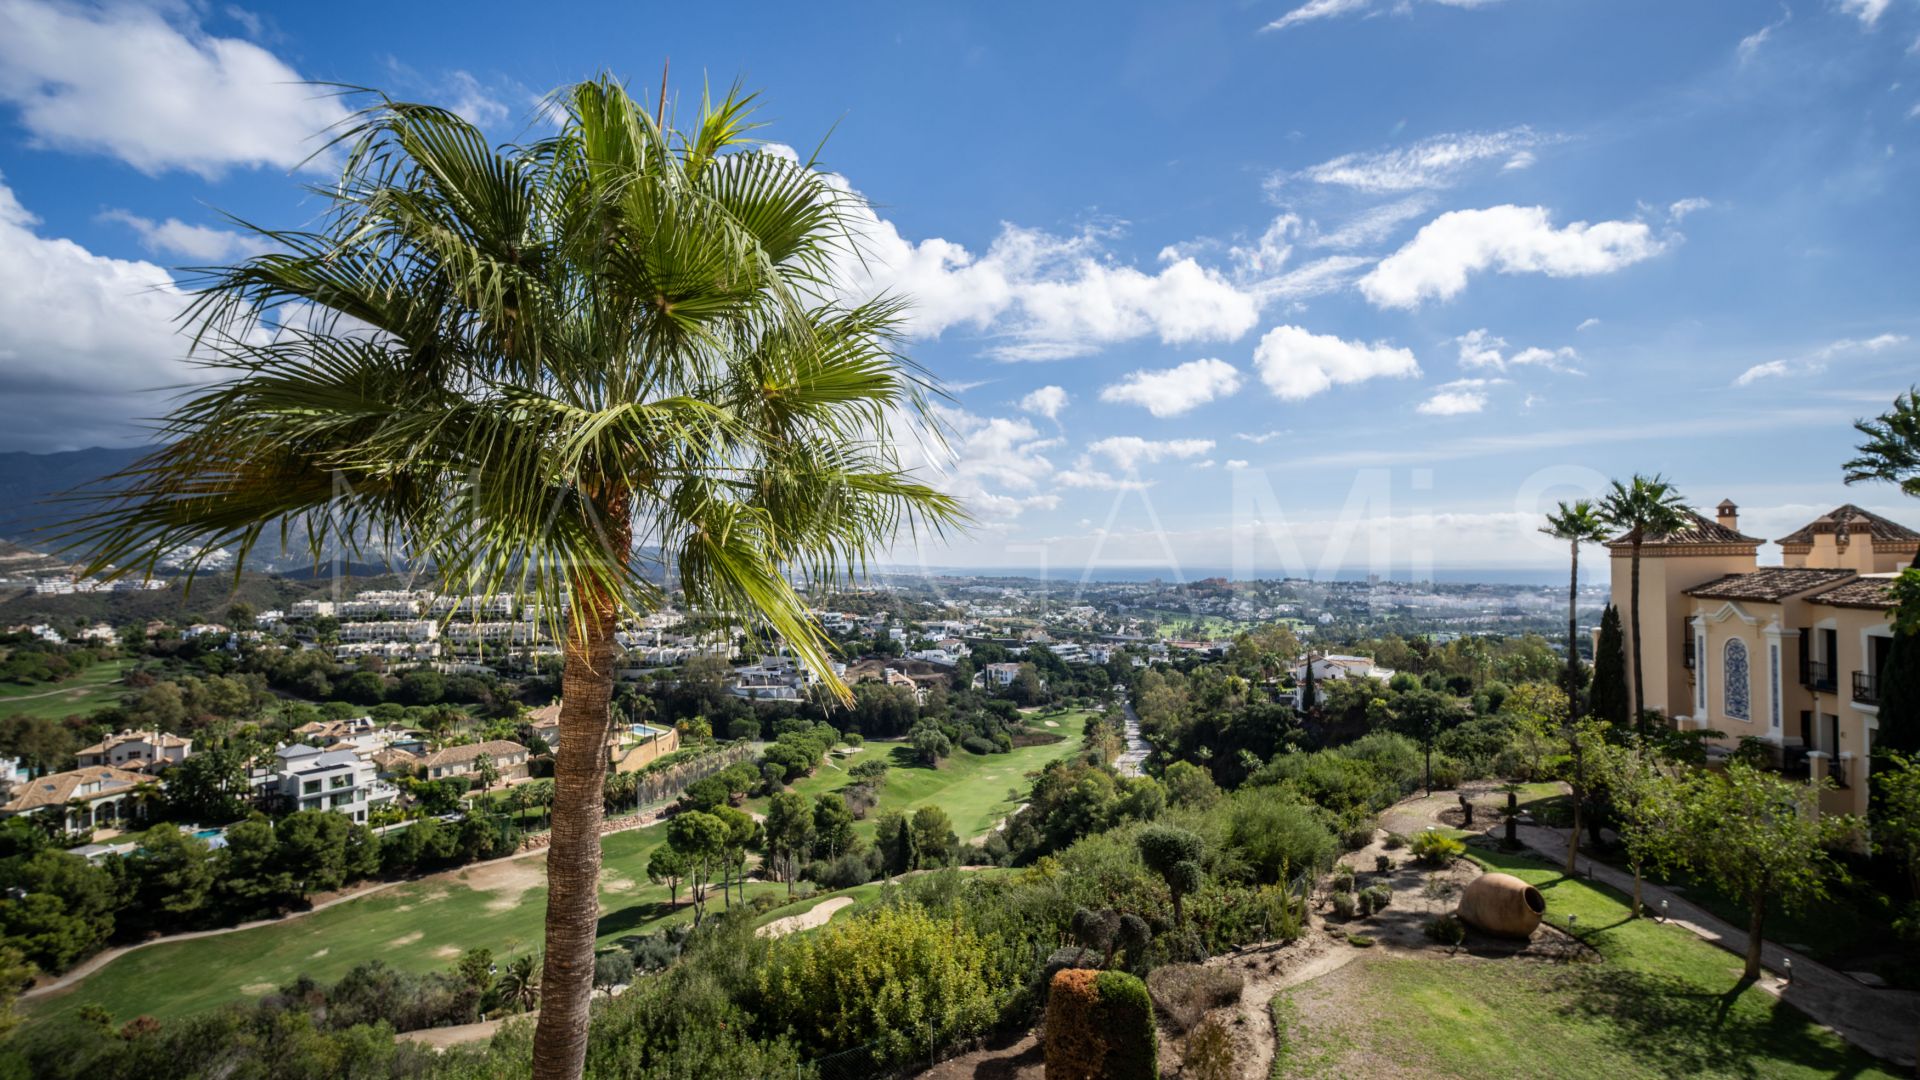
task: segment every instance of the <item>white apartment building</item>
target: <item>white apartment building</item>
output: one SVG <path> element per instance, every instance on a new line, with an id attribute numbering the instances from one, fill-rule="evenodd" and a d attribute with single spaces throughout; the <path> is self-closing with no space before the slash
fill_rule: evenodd
<path id="1" fill-rule="evenodd" d="M 340 640 L 345 643 L 368 642 L 403 642 L 414 643 L 435 641 L 439 636 L 439 626 L 434 620 L 403 620 L 359 622 L 342 623 L 338 629 Z"/>

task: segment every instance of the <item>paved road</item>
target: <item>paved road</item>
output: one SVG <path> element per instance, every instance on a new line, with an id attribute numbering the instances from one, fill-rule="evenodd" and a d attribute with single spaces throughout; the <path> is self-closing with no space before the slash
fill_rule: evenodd
<path id="1" fill-rule="evenodd" d="M 1139 718 L 1129 698 L 1122 697 L 1121 702 L 1125 713 L 1124 734 L 1127 749 L 1115 760 L 1115 766 L 1122 775 L 1133 776 L 1143 775 L 1143 763 L 1152 750 L 1141 735 Z"/>

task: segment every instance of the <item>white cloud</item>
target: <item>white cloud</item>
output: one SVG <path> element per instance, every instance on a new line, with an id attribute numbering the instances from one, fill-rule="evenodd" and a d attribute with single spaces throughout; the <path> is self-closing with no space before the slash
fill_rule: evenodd
<path id="1" fill-rule="evenodd" d="M 100 214 L 101 220 L 123 224 L 134 230 L 148 250 L 182 257 L 206 263 L 221 263 L 270 251 L 273 246 L 260 237 L 234 231 L 185 223 L 173 217 L 159 223 L 122 209 L 113 209 Z"/>
<path id="2" fill-rule="evenodd" d="M 1265 26 L 1263 30 L 1282 30 L 1308 22 L 1364 12 L 1376 7 L 1376 0 L 1309 0 Z M 1442 6 L 1466 9 L 1487 6 L 1499 0 L 1428 0 Z M 1411 9 L 1412 0 L 1399 0 L 1389 10 L 1402 14 Z M 1861 0 L 1847 0 L 1847 2 L 1861 2 Z"/>
<path id="3" fill-rule="evenodd" d="M 1502 166 L 1502 171 L 1517 171 L 1526 169 L 1537 163 L 1537 158 L 1532 150 L 1521 150 L 1512 155 Z"/>
<path id="4" fill-rule="evenodd" d="M 1399 148 L 1381 151 L 1349 153 L 1293 173 L 1275 173 L 1266 181 L 1270 192 L 1297 181 L 1344 187 L 1372 194 L 1401 193 L 1452 186 L 1472 167 L 1501 158 L 1511 167 L 1522 168 L 1532 163 L 1531 148 L 1562 141 L 1560 136 L 1538 134 L 1529 127 L 1519 126 L 1502 131 L 1451 133 L 1431 136 Z"/>
<path id="5" fill-rule="evenodd" d="M 1449 416 L 1479 413 L 1485 408 L 1488 398 L 1484 388 L 1492 383 L 1488 379 L 1461 379 L 1440 385 L 1433 396 L 1416 407 L 1417 411 L 1425 415 Z"/>
<path id="6" fill-rule="evenodd" d="M 1249 467 L 1249 462 L 1244 459 L 1229 459 L 1225 464 L 1225 468 L 1230 471 L 1237 471 Z"/>
<path id="7" fill-rule="evenodd" d="M 1741 63 L 1749 62 L 1775 31 L 1785 27 L 1792 19 L 1791 9 L 1782 4 L 1781 18 L 1765 25 L 1756 31 L 1742 38 L 1738 44 L 1736 51 Z"/>
<path id="8" fill-rule="evenodd" d="M 1250 244 L 1233 246 L 1229 251 L 1241 279 L 1256 279 L 1277 274 L 1290 255 L 1292 249 L 1287 238 L 1300 227 L 1300 218 L 1290 213 L 1275 216 L 1259 239 Z M 1177 257 L 1177 248 L 1162 253 L 1162 258 Z"/>
<path id="9" fill-rule="evenodd" d="M 1213 440 L 1200 439 L 1150 440 L 1135 436 L 1113 436 L 1091 443 L 1087 448 L 1090 454 L 1104 457 L 1116 467 L 1124 471 L 1132 471 L 1142 464 L 1152 464 L 1167 459 L 1199 458 L 1212 450 L 1215 444 Z"/>
<path id="10" fill-rule="evenodd" d="M 1056 385 L 1047 385 L 1039 388 L 1023 396 L 1018 403 L 1021 410 L 1053 420 L 1057 420 L 1059 414 L 1069 402 L 1069 395 L 1065 389 Z"/>
<path id="11" fill-rule="evenodd" d="M 1217 463 L 1215 459 L 1208 458 L 1203 460 L 1192 463 L 1189 468 L 1196 470 L 1202 470 L 1214 468 Z"/>
<path id="12" fill-rule="evenodd" d="M 144 436 L 132 419 L 164 411 L 164 399 L 139 391 L 182 384 L 194 371 L 179 362 L 188 348 L 174 322 L 188 301 L 168 271 L 149 262 L 102 257 L 69 240 L 41 235 L 37 218 L 26 210 L 6 183 L 0 182 L 0 431 L 0 445 L 43 452 L 106 443 L 123 444 Z"/>
<path id="13" fill-rule="evenodd" d="M 1134 404 L 1145 408 L 1157 418 L 1180 415 L 1217 398 L 1232 394 L 1240 388 L 1241 376 L 1232 365 L 1215 358 L 1205 358 L 1156 371 L 1138 370 L 1101 390 L 1100 399 L 1105 402 Z"/>
<path id="14" fill-rule="evenodd" d="M 1840 339 L 1807 353 L 1792 357 L 1778 359 L 1752 366 L 1735 379 L 1734 385 L 1745 386 L 1763 379 L 1798 375 L 1815 374 L 1825 370 L 1830 362 L 1839 359 L 1876 354 L 1906 343 L 1909 339 L 1905 334 L 1883 333 L 1868 339 Z"/>
<path id="15" fill-rule="evenodd" d="M 1714 205 L 1709 199 L 1696 197 L 1691 197 L 1676 201 L 1670 204 L 1668 211 L 1671 220 L 1677 223 L 1683 220 L 1687 216 L 1693 213 L 1710 208 Z"/>
<path id="16" fill-rule="evenodd" d="M 1377 377 L 1410 377 L 1419 374 L 1418 362 L 1411 350 L 1390 347 L 1384 343 L 1347 342 L 1333 335 L 1317 335 L 1297 326 L 1285 325 L 1269 330 L 1255 349 L 1255 365 L 1262 379 L 1274 395 L 1284 400 L 1301 400 L 1322 392 L 1335 385 L 1358 382 Z"/>
<path id="17" fill-rule="evenodd" d="M 1403 224 L 1428 212 L 1432 206 L 1432 198 L 1424 194 L 1418 194 L 1366 210 L 1332 231 L 1323 233 L 1314 228 L 1306 241 L 1313 246 L 1342 250 L 1369 246 L 1384 241 Z"/>
<path id="18" fill-rule="evenodd" d="M 485 127 L 503 122 L 509 117 L 509 108 L 489 94 L 477 79 L 466 71 L 456 70 L 448 77 L 446 90 L 452 99 L 444 107 L 476 126 Z"/>
<path id="19" fill-rule="evenodd" d="M 304 84 L 302 75 L 262 47 L 242 39 L 215 37 L 204 32 L 185 6 L 167 8 L 176 18 L 131 3 L 89 8 L 31 0 L 0 0 L 0 99 L 18 108 L 20 122 L 38 144 L 60 150 L 110 154 L 151 175 L 177 168 L 212 177 L 233 166 L 296 167 L 323 144 L 314 137 L 348 115 L 340 101 L 324 89 Z"/>
<path id="20" fill-rule="evenodd" d="M 888 425 L 902 435 L 895 441 L 902 455 L 902 466 L 964 502 L 976 515 L 988 521 L 1013 519 L 1026 509 L 1051 509 L 1058 505 L 1058 496 L 1048 489 L 1055 470 L 1044 452 L 1062 445 L 1058 438 L 1043 438 L 1030 421 L 1018 418 L 984 417 L 961 409 L 935 405 L 932 414 L 942 433 L 938 437 L 915 419 L 897 414 Z"/>
<path id="21" fill-rule="evenodd" d="M 1070 237 L 1006 224 L 982 255 L 942 238 L 908 241 L 892 223 L 864 209 L 854 212 L 864 252 L 843 258 L 839 278 L 855 296 L 892 292 L 913 300 L 908 329 L 917 336 L 934 337 L 961 325 L 1002 338 L 988 353 L 1004 360 L 1047 360 L 1083 355 L 1115 343 L 1152 336 L 1167 344 L 1236 339 L 1256 325 L 1261 301 L 1258 296 L 1189 256 L 1173 258 L 1153 273 L 1115 262 L 1102 247 L 1103 234 L 1092 229 Z"/>
<path id="22" fill-rule="evenodd" d="M 1839 8 L 1842 12 L 1856 16 L 1865 27 L 1873 28 L 1890 5 L 1891 0 L 1839 0 Z"/>
<path id="23" fill-rule="evenodd" d="M 1062 487 L 1114 491 L 1141 490 L 1151 486 L 1151 482 L 1133 478 L 1121 478 L 1093 467 L 1090 461 L 1083 456 L 1073 468 L 1063 469 L 1054 476 L 1055 483 Z"/>
<path id="24" fill-rule="evenodd" d="M 1510 354 L 1505 352 L 1508 346 L 1506 340 L 1482 328 L 1473 330 L 1455 339 L 1459 349 L 1458 358 L 1461 367 L 1467 369 L 1489 368 L 1502 371 L 1511 366 L 1544 366 L 1555 370 L 1566 371 L 1573 370 L 1568 366 L 1579 359 L 1577 351 L 1570 347 L 1552 349 L 1529 347 Z"/>
<path id="25" fill-rule="evenodd" d="M 1270 441 L 1280 438 L 1290 433 L 1286 430 L 1270 430 L 1265 432 L 1255 433 L 1236 433 L 1236 438 L 1250 443 L 1254 445 L 1263 445 Z"/>
<path id="26" fill-rule="evenodd" d="M 1643 221 L 1576 222 L 1555 229 L 1545 208 L 1504 205 L 1485 209 L 1449 211 L 1423 226 L 1413 239 L 1359 280 L 1360 289 L 1378 307 L 1416 308 L 1428 298 L 1449 299 L 1464 290 L 1470 273 L 1491 269 L 1504 273 L 1542 273 L 1556 277 L 1607 274 L 1660 253 L 1666 246 Z"/>
<path id="27" fill-rule="evenodd" d="M 1601 325 L 1602 320 L 1596 317 L 1590 317 L 1585 319 L 1575 327 L 1576 332 L 1583 332 Z"/>
<path id="28" fill-rule="evenodd" d="M 1263 304 L 1277 300 L 1294 301 L 1337 291 L 1346 287 L 1355 277 L 1359 269 L 1370 264 L 1372 260 L 1360 256 L 1333 255 L 1305 264 L 1274 278 L 1252 284 L 1249 289 Z"/>

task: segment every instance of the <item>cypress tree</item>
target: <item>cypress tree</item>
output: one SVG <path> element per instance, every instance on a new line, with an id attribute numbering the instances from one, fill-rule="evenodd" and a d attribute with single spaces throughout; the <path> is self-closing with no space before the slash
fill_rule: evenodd
<path id="1" fill-rule="evenodd" d="M 1627 685 L 1623 637 L 1619 613 L 1616 607 L 1609 603 L 1604 612 L 1594 660 L 1590 699 L 1591 713 L 1596 718 L 1618 726 L 1625 726 L 1629 720 L 1630 700 Z"/>
<path id="2" fill-rule="evenodd" d="M 1895 632 L 1879 675 L 1879 729 L 1874 739 L 1873 750 L 1876 754 L 1886 751 L 1911 755 L 1920 752 L 1920 635 Z"/>

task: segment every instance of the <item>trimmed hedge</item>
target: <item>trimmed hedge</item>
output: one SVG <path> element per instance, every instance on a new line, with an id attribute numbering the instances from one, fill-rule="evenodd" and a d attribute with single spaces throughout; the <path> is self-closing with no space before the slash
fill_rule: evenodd
<path id="1" fill-rule="evenodd" d="M 1047 1007 L 1045 1054 L 1047 1080 L 1153 1080 L 1158 1076 L 1157 1039 L 1151 1000 L 1144 981 L 1122 971 L 1096 971 L 1082 968 L 1058 971 L 1052 979 Z"/>

